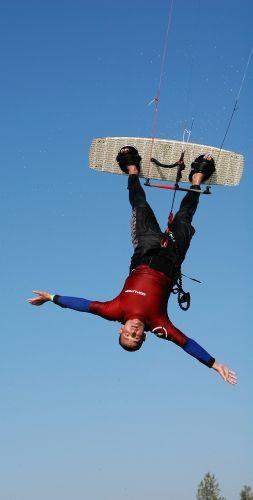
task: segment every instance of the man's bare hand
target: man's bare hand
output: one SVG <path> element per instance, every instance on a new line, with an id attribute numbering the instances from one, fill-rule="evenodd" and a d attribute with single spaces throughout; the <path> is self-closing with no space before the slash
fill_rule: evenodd
<path id="1" fill-rule="evenodd" d="M 33 293 L 37 295 L 36 297 L 28 299 L 28 301 L 31 305 L 40 306 L 44 304 L 45 302 L 50 301 L 51 301 L 51 294 L 47 292 L 43 291 L 39 291 L 33 290 Z"/>
<path id="2" fill-rule="evenodd" d="M 232 371 L 227 367 L 226 366 L 215 361 L 215 362 L 212 367 L 213 369 L 217 371 L 224 380 L 232 385 L 235 385 L 237 382 L 237 377 L 236 372 Z"/>

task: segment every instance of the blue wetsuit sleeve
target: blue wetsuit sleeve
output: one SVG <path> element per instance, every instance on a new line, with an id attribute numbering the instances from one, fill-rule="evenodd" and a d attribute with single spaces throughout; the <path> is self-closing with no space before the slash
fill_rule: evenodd
<path id="1" fill-rule="evenodd" d="M 188 338 L 185 345 L 183 346 L 183 350 L 200 361 L 202 363 L 207 366 L 211 368 L 215 362 L 215 358 L 214 358 L 204 349 L 196 342 L 192 339 Z"/>
<path id="2" fill-rule="evenodd" d="M 167 317 L 163 327 L 157 327 L 152 330 L 158 337 L 166 339 L 173 342 L 180 347 L 187 353 L 192 356 L 205 365 L 211 368 L 216 360 L 212 356 L 195 341 L 184 334 L 180 330 L 175 327 L 168 317 Z"/>
<path id="3" fill-rule="evenodd" d="M 82 312 L 90 312 L 90 303 L 91 305 L 92 301 L 82 298 L 79 298 L 66 296 L 54 295 L 53 302 L 63 308 L 67 308 Z"/>

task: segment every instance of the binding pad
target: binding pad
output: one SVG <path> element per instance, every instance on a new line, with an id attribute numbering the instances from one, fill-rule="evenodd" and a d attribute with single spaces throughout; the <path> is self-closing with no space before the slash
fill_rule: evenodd
<path id="1" fill-rule="evenodd" d="M 134 146 L 142 157 L 140 177 L 158 180 L 176 181 L 177 169 L 175 168 L 169 169 L 158 166 L 150 161 L 151 156 L 162 163 L 168 164 L 172 164 L 178 161 L 183 150 L 185 151 L 184 160 L 186 167 L 183 171 L 180 182 L 189 183 L 188 178 L 192 161 L 201 154 L 210 153 L 213 157 L 215 161 L 216 170 L 205 184 L 212 185 L 221 185 L 234 186 L 239 185 L 243 170 L 244 160 L 243 155 L 225 150 L 221 150 L 211 146 L 189 143 L 186 144 L 179 141 L 171 140 L 155 139 L 152 148 L 152 139 L 148 138 L 122 137 L 109 137 L 107 138 L 98 138 L 93 140 L 90 148 L 89 161 L 89 166 L 93 169 L 121 175 L 126 175 L 121 170 L 116 160 L 117 155 L 120 149 L 125 145 Z"/>

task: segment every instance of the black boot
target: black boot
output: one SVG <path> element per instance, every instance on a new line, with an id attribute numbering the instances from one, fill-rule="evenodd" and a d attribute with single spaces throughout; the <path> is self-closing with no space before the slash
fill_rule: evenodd
<path id="1" fill-rule="evenodd" d="M 127 166 L 131 165 L 135 165 L 138 170 L 138 174 L 140 171 L 140 167 L 141 157 L 138 152 L 137 149 L 132 146 L 125 146 L 120 149 L 116 159 L 119 165 L 119 166 L 124 173 L 128 174 L 128 171 Z"/>
<path id="2" fill-rule="evenodd" d="M 200 156 L 196 158 L 194 162 L 192 162 L 191 166 L 191 170 L 189 176 L 189 180 L 191 183 L 193 175 L 197 173 L 203 173 L 204 175 L 204 181 L 208 180 L 215 170 L 215 163 L 213 157 L 212 159 L 212 156 L 210 160 L 205 159 L 205 155 L 200 155 Z"/>

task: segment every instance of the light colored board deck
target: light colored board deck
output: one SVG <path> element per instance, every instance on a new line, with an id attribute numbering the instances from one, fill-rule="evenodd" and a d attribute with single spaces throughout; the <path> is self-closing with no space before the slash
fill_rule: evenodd
<path id="1" fill-rule="evenodd" d="M 208 185 L 221 185 L 234 186 L 239 184 L 243 170 L 244 159 L 243 155 L 222 149 L 219 155 L 219 149 L 211 146 L 189 143 L 185 146 L 183 142 L 172 140 L 155 139 L 153 147 L 152 156 L 162 163 L 171 164 L 179 160 L 183 147 L 185 147 L 185 155 L 184 159 L 186 168 L 182 173 L 182 177 L 181 182 L 189 182 L 188 178 L 191 162 L 198 156 L 205 153 L 210 153 L 214 158 L 216 165 L 216 171 L 207 182 Z M 175 182 L 176 178 L 177 168 L 165 169 L 150 162 L 150 158 L 152 145 L 152 139 L 148 138 L 122 137 L 110 137 L 106 138 L 98 138 L 93 140 L 90 148 L 89 161 L 89 166 L 93 169 L 121 175 L 126 175 L 120 169 L 116 161 L 116 157 L 120 148 L 126 145 L 134 146 L 138 151 L 142 158 L 140 177 L 158 180 L 166 180 Z"/>

